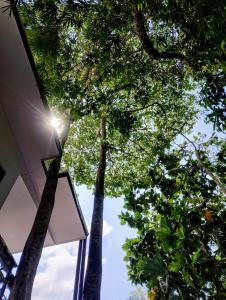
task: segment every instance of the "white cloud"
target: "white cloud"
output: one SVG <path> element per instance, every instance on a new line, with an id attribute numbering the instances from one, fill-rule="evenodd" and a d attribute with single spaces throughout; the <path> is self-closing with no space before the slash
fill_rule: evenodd
<path id="1" fill-rule="evenodd" d="M 113 231 L 113 228 L 104 218 L 103 223 L 103 237 L 106 237 L 108 235 Z M 91 225 L 91 220 L 90 222 L 86 221 L 87 226 L 88 230 L 89 234 L 90 233 Z"/>
<path id="2" fill-rule="evenodd" d="M 113 229 L 113 227 L 112 226 L 108 224 L 106 220 L 104 220 L 103 223 L 103 237 L 105 237 L 111 233 Z"/>
<path id="3" fill-rule="evenodd" d="M 76 255 L 78 246 L 76 242 L 68 244 L 52 247 L 44 249 L 42 257 L 38 271 L 35 279 L 33 292 L 32 296 L 32 300 L 45 300 L 49 299 L 60 300 L 71 299 L 73 294 L 76 265 L 77 257 Z"/>

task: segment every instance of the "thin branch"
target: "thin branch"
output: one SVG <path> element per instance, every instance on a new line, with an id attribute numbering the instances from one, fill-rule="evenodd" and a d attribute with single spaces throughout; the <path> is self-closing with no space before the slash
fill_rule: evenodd
<path id="1" fill-rule="evenodd" d="M 112 144 L 108 144 L 108 149 L 110 149 L 120 152 L 124 155 L 128 156 L 129 157 L 133 157 L 137 159 L 140 159 L 140 157 L 134 155 L 134 154 L 127 152 L 123 149 L 118 147 L 113 146 Z"/>
<path id="2" fill-rule="evenodd" d="M 216 175 L 210 171 L 208 167 L 204 164 L 200 156 L 199 150 L 197 148 L 194 142 L 192 141 L 186 136 L 182 133 L 181 134 L 194 148 L 196 157 L 199 165 L 212 179 L 217 185 L 220 189 L 221 193 L 226 195 L 226 189 L 224 185 Z"/>
<path id="3" fill-rule="evenodd" d="M 162 105 L 161 104 L 157 102 L 153 102 L 153 103 L 147 105 L 140 108 L 132 109 L 134 110 L 129 110 L 128 113 L 132 113 L 144 110 L 152 106 L 157 105 L 160 107 L 163 112 L 165 116 L 166 117 L 167 117 L 166 112 Z"/>

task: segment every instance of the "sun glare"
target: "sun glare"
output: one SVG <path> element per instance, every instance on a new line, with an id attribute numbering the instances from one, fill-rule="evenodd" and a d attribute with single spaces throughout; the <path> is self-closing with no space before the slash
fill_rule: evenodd
<path id="1" fill-rule="evenodd" d="M 53 116 L 50 121 L 51 126 L 56 129 L 57 132 L 59 133 L 61 131 L 62 123 L 60 119 L 56 117 Z"/>

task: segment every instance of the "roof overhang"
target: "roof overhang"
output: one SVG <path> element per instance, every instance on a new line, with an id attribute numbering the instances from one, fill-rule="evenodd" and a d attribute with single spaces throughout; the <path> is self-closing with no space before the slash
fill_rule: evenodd
<path id="1" fill-rule="evenodd" d="M 49 246 L 77 240 L 85 239 L 88 233 L 86 227 L 76 195 L 68 173 L 64 173 L 59 175 L 54 207 L 45 241 L 45 246 Z M 9 194 L 0 212 L 0 233 L 9 249 L 13 253 L 20 252 L 22 251 L 32 226 L 36 214 L 37 208 L 21 177 L 19 176 Z"/>

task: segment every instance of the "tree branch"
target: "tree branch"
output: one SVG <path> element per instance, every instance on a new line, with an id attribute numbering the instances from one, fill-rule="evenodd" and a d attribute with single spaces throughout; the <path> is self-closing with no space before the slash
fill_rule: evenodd
<path id="1" fill-rule="evenodd" d="M 166 112 L 164 108 L 161 104 L 157 102 L 152 102 L 154 103 L 151 103 L 145 106 L 139 108 L 133 109 L 128 111 L 128 113 L 132 113 L 142 111 L 152 106 L 157 105 L 160 107 L 163 112 L 165 116 L 166 117 L 167 117 L 166 114 Z"/>
<path id="2" fill-rule="evenodd" d="M 207 173 L 220 189 L 221 193 L 226 195 L 226 189 L 224 185 L 216 175 L 210 171 L 208 167 L 204 164 L 200 156 L 199 151 L 196 146 L 194 142 L 192 141 L 182 133 L 180 134 L 194 147 L 195 153 L 199 166 Z"/>
<path id="3" fill-rule="evenodd" d="M 117 147 L 113 146 L 115 145 L 109 144 L 108 145 L 108 149 L 110 149 L 123 153 L 121 154 L 128 156 L 126 157 L 131 157 L 131 156 L 137 159 L 140 159 L 140 157 L 136 156 L 133 154 L 128 152 L 121 148 Z"/>
<path id="4" fill-rule="evenodd" d="M 187 63 L 186 58 L 183 54 L 178 53 L 166 52 L 161 52 L 155 48 L 146 31 L 144 24 L 144 17 L 143 19 L 142 11 L 138 9 L 136 2 L 136 1 L 132 0 L 132 8 L 136 32 L 145 51 L 151 59 L 179 59 L 182 63 L 186 64 Z"/>

